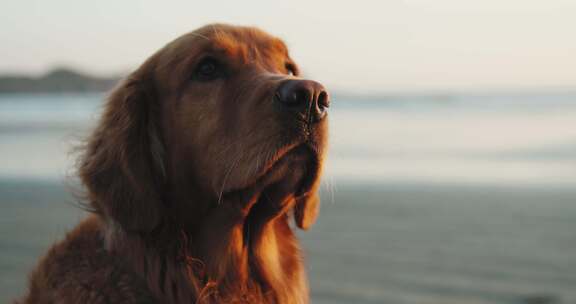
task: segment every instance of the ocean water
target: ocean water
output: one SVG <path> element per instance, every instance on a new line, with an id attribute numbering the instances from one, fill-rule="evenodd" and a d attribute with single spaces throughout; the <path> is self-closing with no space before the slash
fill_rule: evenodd
<path id="1" fill-rule="evenodd" d="M 352 182 L 378 181 L 488 184 L 543 185 L 555 186 L 572 185 L 576 182 L 576 93 L 530 94 L 441 96 L 422 97 L 408 96 L 373 98 L 335 98 L 330 109 L 330 151 L 326 171 L 327 179 L 344 180 Z M 0 97 L 0 176 L 11 177 L 53 178 L 73 174 L 73 147 L 84 137 L 97 119 L 103 97 L 100 93 L 79 95 L 4 95 Z"/>
<path id="2" fill-rule="evenodd" d="M 539 185 L 572 185 L 576 180 L 576 95 L 566 95 L 455 96 L 451 97 L 388 99 L 359 102 L 351 100 L 336 101 L 332 117 L 332 150 L 328 173 L 339 179 L 364 180 L 480 184 Z"/>
<path id="3" fill-rule="evenodd" d="M 330 110 L 330 148 L 322 191 L 323 206 L 319 221 L 311 231 L 300 234 L 307 260 L 313 303 L 466 304 L 576 304 L 576 93 L 542 93 L 538 94 L 492 94 L 429 96 L 335 97 Z M 28 272 L 42 252 L 82 218 L 83 213 L 75 207 L 67 185 L 74 175 L 74 147 L 87 135 L 97 119 L 103 97 L 99 94 L 63 95 L 0 95 L 0 281 L 0 302 L 4 303 L 22 292 Z"/>

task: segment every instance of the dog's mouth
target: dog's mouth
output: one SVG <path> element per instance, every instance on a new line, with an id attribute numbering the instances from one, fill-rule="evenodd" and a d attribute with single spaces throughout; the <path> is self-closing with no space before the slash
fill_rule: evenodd
<path id="1" fill-rule="evenodd" d="M 320 155 L 312 144 L 308 142 L 302 142 L 286 145 L 276 150 L 272 157 L 264 161 L 260 161 L 256 173 L 234 187 L 224 190 L 225 193 L 230 193 L 252 189 L 258 191 L 275 184 L 283 183 L 285 187 L 291 189 L 291 193 L 298 197 L 307 193 L 318 176 L 320 167 Z"/>
<path id="2" fill-rule="evenodd" d="M 319 173 L 319 156 L 313 148 L 307 143 L 303 143 L 292 147 L 282 154 L 274 161 L 272 161 L 268 168 L 264 171 L 258 181 L 263 184 L 270 184 L 286 180 L 292 180 L 294 188 L 294 195 L 297 197 L 303 195 L 308 192 Z"/>

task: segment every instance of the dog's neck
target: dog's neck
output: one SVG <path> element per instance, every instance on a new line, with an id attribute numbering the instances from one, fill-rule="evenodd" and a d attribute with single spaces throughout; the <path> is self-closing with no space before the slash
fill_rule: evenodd
<path id="1" fill-rule="evenodd" d="M 300 249 L 289 222 L 287 208 L 270 210 L 268 201 L 261 201 L 262 193 L 235 193 L 204 205 L 211 206 L 191 229 L 183 225 L 162 227 L 153 233 L 141 234 L 126 233 L 121 228 L 110 226 L 110 236 L 107 241 L 109 249 L 113 252 L 121 251 L 121 256 L 127 256 L 134 269 L 145 277 L 150 288 L 164 303 L 190 303 L 192 299 L 198 303 L 308 303 L 307 283 L 301 263 Z M 250 205 L 249 211 L 236 207 Z M 196 201 L 194 205 L 201 205 Z"/>

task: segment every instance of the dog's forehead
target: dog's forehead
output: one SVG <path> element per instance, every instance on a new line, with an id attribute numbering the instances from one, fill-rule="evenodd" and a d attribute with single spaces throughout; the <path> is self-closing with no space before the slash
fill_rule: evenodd
<path id="1" fill-rule="evenodd" d="M 206 51 L 214 51 L 227 54 L 229 56 L 238 58 L 253 59 L 262 55 L 269 56 L 273 56 L 277 55 L 284 56 L 288 56 L 288 51 L 286 45 L 282 40 L 271 35 L 257 28 L 251 27 L 243 27 L 224 25 L 209 25 L 191 33 L 195 41 L 203 44 L 202 49 Z"/>

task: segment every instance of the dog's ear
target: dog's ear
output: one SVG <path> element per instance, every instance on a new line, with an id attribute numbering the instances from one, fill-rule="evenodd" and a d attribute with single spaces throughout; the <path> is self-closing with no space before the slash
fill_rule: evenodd
<path id="1" fill-rule="evenodd" d="M 306 230 L 310 228 L 315 222 L 319 213 L 320 205 L 320 198 L 318 192 L 319 185 L 319 181 L 317 179 L 312 186 L 310 191 L 303 195 L 297 198 L 293 210 L 293 214 L 296 225 L 301 229 Z"/>
<path id="2" fill-rule="evenodd" d="M 80 177 L 88 189 L 92 207 L 107 219 L 113 220 L 127 231 L 138 232 L 152 231 L 160 222 L 163 214 L 164 161 L 163 156 L 163 147 L 159 130 L 160 118 L 158 101 L 155 96 L 153 83 L 141 76 L 146 75 L 141 68 L 123 81 L 110 95 L 98 126 L 87 144 L 79 169 Z"/>

